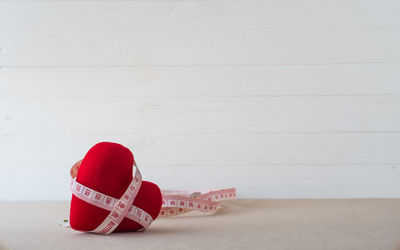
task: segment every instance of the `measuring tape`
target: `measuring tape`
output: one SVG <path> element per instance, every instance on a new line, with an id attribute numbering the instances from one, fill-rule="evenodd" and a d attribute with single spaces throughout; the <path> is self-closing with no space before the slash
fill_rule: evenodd
<path id="1" fill-rule="evenodd" d="M 104 234 L 109 234 L 114 231 L 124 218 L 126 217 L 134 221 L 143 226 L 144 230 L 148 228 L 154 219 L 145 211 L 138 207 L 131 205 L 133 202 L 140 188 L 142 181 L 141 174 L 135 163 L 134 167 L 136 171 L 130 184 L 119 200 L 115 198 L 101 193 L 94 190 L 79 183 L 74 179 L 71 180 L 71 190 L 73 195 L 80 199 L 85 201 L 90 204 L 110 211 L 109 215 L 104 220 L 98 227 L 90 232 Z"/>
<path id="2" fill-rule="evenodd" d="M 197 211 L 207 213 L 214 213 L 221 208 L 220 201 L 227 200 L 231 200 L 236 198 L 236 189 L 230 188 L 231 189 L 212 190 L 204 192 L 203 193 L 198 191 L 193 192 L 187 191 L 174 191 L 162 190 L 162 207 L 160 212 L 159 217 L 166 217 L 173 216 L 193 211 Z"/>
<path id="3" fill-rule="evenodd" d="M 154 220 L 147 212 L 140 208 L 133 205 L 132 204 L 140 189 L 142 181 L 142 175 L 134 162 L 135 173 L 132 181 L 122 196 L 118 199 L 99 192 L 83 185 L 77 182 L 75 178 L 77 175 L 81 162 L 79 160 L 71 169 L 71 192 L 78 198 L 88 203 L 111 212 L 98 227 L 90 232 L 102 234 L 109 234 L 114 231 L 125 217 L 134 221 L 143 226 L 143 230 L 147 229 Z M 211 190 L 201 192 L 197 191 L 192 192 L 188 191 L 174 191 L 162 190 L 162 208 L 158 217 L 168 217 L 182 214 L 193 211 L 197 211 L 210 214 L 214 213 L 221 208 L 220 201 L 227 200 L 231 200 L 236 198 L 236 188 L 229 188 L 231 189 Z M 69 226 L 66 220 L 61 225 Z"/>

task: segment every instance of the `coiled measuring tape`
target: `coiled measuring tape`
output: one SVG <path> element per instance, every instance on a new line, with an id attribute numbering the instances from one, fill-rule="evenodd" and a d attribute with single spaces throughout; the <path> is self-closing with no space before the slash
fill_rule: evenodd
<path id="1" fill-rule="evenodd" d="M 231 189 L 212 190 L 206 191 L 202 193 L 198 191 L 193 192 L 187 191 L 174 191 L 162 190 L 162 207 L 160 212 L 159 217 L 167 217 L 182 214 L 193 211 L 197 211 L 210 214 L 214 213 L 221 208 L 220 201 L 227 200 L 231 200 L 236 198 L 236 188 L 229 188 Z"/>
<path id="2" fill-rule="evenodd" d="M 134 164 L 135 174 L 130 184 L 120 199 L 115 198 L 101 193 L 77 182 L 75 178 L 77 175 L 81 162 L 79 160 L 71 169 L 70 173 L 72 178 L 71 183 L 71 192 L 78 198 L 88 203 L 111 212 L 98 227 L 90 232 L 102 234 L 109 234 L 113 232 L 125 217 L 130 219 L 143 226 L 143 230 L 147 229 L 154 220 L 147 212 L 140 208 L 133 205 L 132 204 L 140 188 L 142 181 L 142 176 L 135 162 Z M 162 190 L 162 208 L 158 217 L 168 217 L 182 214 L 193 211 L 197 211 L 212 214 L 221 208 L 220 201 L 227 200 L 231 200 L 236 198 L 236 188 L 229 188 L 231 189 L 211 190 L 201 192 L 197 191 L 193 192 L 187 191 L 174 191 Z M 69 226 L 68 221 L 64 220 L 63 226 Z"/>

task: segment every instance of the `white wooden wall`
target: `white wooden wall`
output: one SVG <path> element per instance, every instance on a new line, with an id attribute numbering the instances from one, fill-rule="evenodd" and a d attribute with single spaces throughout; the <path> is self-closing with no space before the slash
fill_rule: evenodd
<path id="1" fill-rule="evenodd" d="M 131 148 L 146 180 L 157 182 L 160 187 L 172 189 L 214 187 L 238 187 L 239 198 L 285 198 L 400 197 L 400 1 L 377 1 L 357 0 L 335 1 L 305 0 L 266 0 L 140 1 L 0 1 L 0 200 L 55 200 L 70 199 L 68 174 L 70 166 L 84 155 L 91 146 L 100 141 L 119 142 Z"/>

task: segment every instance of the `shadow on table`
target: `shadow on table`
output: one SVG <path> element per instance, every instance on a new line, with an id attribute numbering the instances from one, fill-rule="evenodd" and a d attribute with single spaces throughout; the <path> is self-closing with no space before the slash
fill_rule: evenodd
<path id="1" fill-rule="evenodd" d="M 83 232 L 77 232 L 74 237 L 85 238 L 98 237 L 102 238 L 105 237 L 120 238 L 131 237 L 131 238 L 136 236 L 144 238 L 156 235 L 180 234 L 183 233 L 194 233 L 202 229 L 198 228 L 187 227 L 169 226 L 164 226 L 160 227 L 150 227 L 147 231 L 143 232 L 142 231 L 126 232 L 114 232 L 110 235 L 106 235 L 93 233 Z M 0 248 L 0 250 L 4 250 L 2 249 Z"/>

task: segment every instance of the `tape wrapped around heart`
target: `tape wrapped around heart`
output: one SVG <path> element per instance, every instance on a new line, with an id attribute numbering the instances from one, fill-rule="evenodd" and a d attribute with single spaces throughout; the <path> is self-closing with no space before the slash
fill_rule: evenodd
<path id="1" fill-rule="evenodd" d="M 219 201 L 224 200 L 235 199 L 237 191 L 233 188 L 229 189 L 198 191 L 161 191 L 157 185 L 151 182 L 143 181 L 133 155 L 129 149 L 117 143 L 101 142 L 92 147 L 87 153 L 84 158 L 73 166 L 70 173 L 72 177 L 71 184 L 72 197 L 71 201 L 69 225 L 74 230 L 104 234 L 115 232 L 137 231 L 147 229 L 154 220 L 158 217 L 172 216 L 192 211 L 198 211 L 208 213 L 214 213 L 221 208 Z"/>

